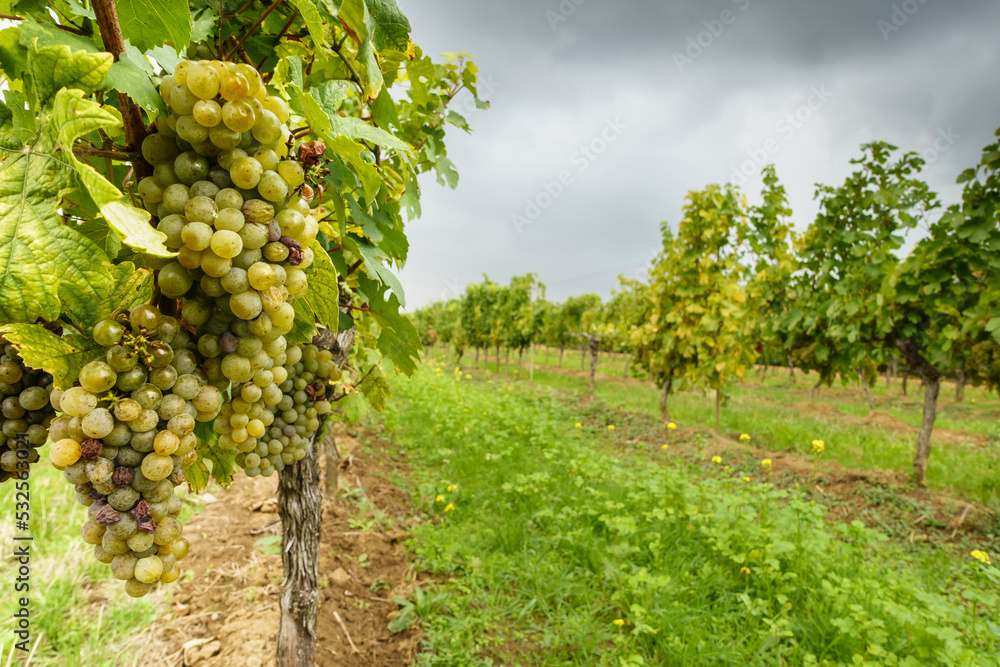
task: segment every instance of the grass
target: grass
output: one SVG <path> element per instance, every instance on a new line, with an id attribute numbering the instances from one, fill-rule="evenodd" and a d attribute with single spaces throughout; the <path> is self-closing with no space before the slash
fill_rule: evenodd
<path id="1" fill-rule="evenodd" d="M 67 667 L 130 664 L 148 628 L 166 609 L 167 593 L 160 589 L 139 600 L 128 597 L 123 590 L 123 583 L 112 577 L 109 567 L 93 558 L 91 548 L 80 539 L 80 528 L 86 519 L 86 508 L 76 503 L 74 489 L 63 478 L 62 474 L 46 462 L 32 466 L 30 475 L 31 533 L 29 610 L 31 618 L 31 647 L 39 640 L 31 665 Z M 0 577 L 5 593 L 0 599 L 0 652 L 6 662 L 14 642 L 12 615 L 20 593 L 13 594 L 14 579 L 17 575 L 17 563 L 6 557 L 14 551 L 14 536 L 24 534 L 16 531 L 13 522 L 16 489 L 13 480 L 0 486 L 0 503 L 7 515 L 0 527 L 0 545 L 6 558 L 0 565 Z M 15 651 L 15 664 L 20 664 L 28 655 Z"/>
<path id="2" fill-rule="evenodd" d="M 623 445 L 605 425 L 622 417 L 607 413 L 604 422 L 546 389 L 494 381 L 470 381 L 452 368 L 430 362 L 412 380 L 394 380 L 395 399 L 384 419 L 390 437 L 409 452 L 415 499 L 432 519 L 415 527 L 411 546 L 419 562 L 441 582 L 408 604 L 407 613 L 422 619 L 426 637 L 418 665 L 861 665 L 997 665 L 1000 632 L 996 591 L 1000 570 L 953 550 L 892 540 L 858 522 L 836 524 L 827 520 L 825 507 L 797 491 L 733 476 L 718 466 L 692 464 L 684 458 Z M 774 442 L 798 442 L 817 423 L 785 428 L 769 413 L 743 414 L 736 400 L 727 410 L 727 428 L 747 428 Z M 703 418 L 708 408 L 682 396 L 675 409 L 687 419 Z M 639 389 L 619 392 L 621 402 L 645 400 Z M 569 380 L 562 374 L 540 374 L 538 384 Z"/>
<path id="3" fill-rule="evenodd" d="M 899 420 L 901 429 L 858 422 L 870 413 L 858 385 L 819 389 L 811 406 L 808 393 L 816 377 L 805 377 L 798 371 L 796 385 L 790 385 L 787 371 L 782 369 L 762 383 L 754 370 L 743 383 L 732 384 L 729 399 L 721 414 L 722 432 L 736 436 L 743 432 L 752 434 L 756 446 L 767 449 L 808 453 L 813 439 L 823 439 L 827 446 L 826 457 L 855 469 L 882 469 L 910 472 L 917 433 L 906 429 L 920 424 L 922 394 L 918 381 L 911 378 L 908 397 L 903 397 L 898 383 L 887 389 L 883 379 L 872 389 L 877 411 Z M 954 403 L 947 387 L 942 391 L 928 471 L 928 485 L 958 494 L 996 510 L 1000 510 L 1000 399 L 979 388 L 967 388 L 965 403 Z M 625 357 L 605 355 L 599 364 L 596 396 L 609 406 L 659 418 L 660 390 L 644 379 L 621 380 Z M 566 351 L 562 370 L 558 368 L 558 350 L 536 350 L 534 381 L 558 390 L 582 395 L 589 392 L 588 376 L 579 374 L 579 351 Z M 714 398 L 695 391 L 682 391 L 670 396 L 669 406 L 672 419 L 681 426 L 696 425 L 714 429 Z M 524 379 L 528 376 L 527 357 L 519 373 L 512 362 L 509 377 Z M 943 428 L 972 435 L 966 439 L 943 433 Z M 473 360 L 468 352 L 463 359 L 466 368 L 471 367 Z M 444 360 L 444 351 L 439 348 L 433 358 Z M 487 369 L 496 373 L 495 357 Z"/>

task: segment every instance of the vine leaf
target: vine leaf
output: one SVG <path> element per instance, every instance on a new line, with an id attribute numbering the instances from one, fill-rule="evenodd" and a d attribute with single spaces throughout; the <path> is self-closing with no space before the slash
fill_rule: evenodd
<path id="1" fill-rule="evenodd" d="M 365 298 L 372 313 L 381 328 L 376 344 L 379 351 L 394 364 L 396 368 L 407 375 L 411 375 L 416 371 L 422 346 L 418 332 L 410 319 L 400 312 L 401 304 L 396 294 L 389 292 L 389 288 L 367 276 L 358 275 L 358 291 Z"/>
<path id="2" fill-rule="evenodd" d="M 39 46 L 37 37 L 32 42 L 28 52 L 28 66 L 34 81 L 37 108 L 41 108 L 56 92 L 65 87 L 79 89 L 81 95 L 94 93 L 101 88 L 113 62 L 113 57 L 109 52 L 89 53 L 85 51 L 73 52 L 69 46 L 63 45 Z"/>
<path id="3" fill-rule="evenodd" d="M 365 0 L 374 28 L 372 38 L 375 49 L 379 51 L 390 49 L 406 51 L 411 25 L 406 17 L 399 8 L 395 0 Z"/>
<path id="4" fill-rule="evenodd" d="M 364 0 L 344 0 L 340 8 L 339 15 L 358 47 L 357 59 L 366 98 L 372 100 L 377 98 L 383 86 L 384 81 L 375 51 L 372 39 L 378 27 Z"/>
<path id="5" fill-rule="evenodd" d="M 65 285 L 60 288 L 59 293 L 64 305 L 65 314 L 78 326 L 86 331 L 91 331 L 99 321 L 110 319 L 116 309 L 128 309 L 150 300 L 153 293 L 153 274 L 149 269 L 142 267 L 138 268 L 130 262 L 123 262 L 109 268 L 111 279 L 99 299 L 85 298 L 74 285 Z"/>
<path id="6" fill-rule="evenodd" d="M 150 79 L 130 57 L 122 57 L 119 61 L 114 63 L 108 72 L 105 82 L 106 86 L 126 94 L 147 112 L 149 121 L 155 120 L 159 116 L 167 116 L 167 109 L 165 103 Z"/>
<path id="7" fill-rule="evenodd" d="M 320 324 L 336 332 L 340 320 L 338 274 L 327 253 L 318 242 L 312 245 L 315 259 L 309 270 L 309 291 L 299 300 L 304 300 L 315 315 Z"/>
<path id="8" fill-rule="evenodd" d="M 39 318 L 51 321 L 58 319 L 61 309 L 58 293 L 60 284 L 73 284 L 84 299 L 98 301 L 104 293 L 109 280 L 107 256 L 96 244 L 64 224 L 58 210 L 62 196 L 71 190 L 75 179 L 69 167 L 52 156 L 53 144 L 48 132 L 43 130 L 34 144 L 10 151 L 0 167 L 0 320 L 11 322 L 33 322 Z"/>
<path id="9" fill-rule="evenodd" d="M 219 436 L 214 430 L 211 423 L 197 422 L 195 428 L 195 433 L 198 443 L 196 449 L 198 456 L 197 460 L 190 466 L 184 468 L 185 475 L 189 484 L 193 490 L 200 491 L 206 487 L 210 477 L 224 487 L 231 485 L 235 462 L 236 452 L 221 449 L 218 445 Z"/>
<path id="10" fill-rule="evenodd" d="M 298 10 L 304 21 L 307 29 L 314 42 L 321 47 L 326 47 L 328 43 L 327 35 L 332 33 L 326 29 L 322 20 L 322 16 L 316 4 L 313 0 L 291 0 L 291 4 L 295 6 Z M 335 11 L 330 13 L 335 15 Z"/>
<path id="11" fill-rule="evenodd" d="M 60 336 L 38 324 L 11 324 L 0 327 L 0 334 L 16 347 L 25 363 L 30 367 L 51 373 L 56 388 L 68 389 L 77 378 L 82 367 L 103 354 L 103 348 L 96 343 L 79 335 Z"/>
<path id="12" fill-rule="evenodd" d="M 191 41 L 192 25 L 189 3 L 185 0 L 117 0 L 116 5 L 120 25 L 123 36 L 139 49 L 145 51 L 168 42 L 173 44 L 176 50 L 185 47 Z"/>
<path id="13" fill-rule="evenodd" d="M 295 345 L 308 344 L 317 335 L 316 318 L 316 314 L 308 304 L 304 298 L 298 298 L 294 303 L 295 316 L 291 331 L 285 335 L 287 345 Z"/>
<path id="14" fill-rule="evenodd" d="M 117 125 L 121 122 L 90 99 L 84 99 L 82 91 L 65 89 L 58 92 L 55 98 L 52 121 L 58 130 L 58 144 L 63 149 L 68 163 L 76 169 L 82 183 L 107 221 L 123 238 L 125 244 L 146 254 L 158 257 L 167 257 L 175 255 L 164 244 L 166 236 L 149 225 L 150 216 L 147 212 L 124 203 L 121 192 L 89 165 L 77 159 L 72 152 L 72 146 L 80 136 L 98 129 Z"/>

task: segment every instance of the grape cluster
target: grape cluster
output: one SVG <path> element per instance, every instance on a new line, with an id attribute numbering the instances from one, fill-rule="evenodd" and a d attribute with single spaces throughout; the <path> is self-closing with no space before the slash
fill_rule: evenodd
<path id="1" fill-rule="evenodd" d="M 211 61 L 184 61 L 162 81 L 160 91 L 171 112 L 157 124 L 158 131 L 143 140 L 143 157 L 154 166 L 154 175 L 141 180 L 138 189 L 148 209 L 159 218 L 157 228 L 167 236 L 166 246 L 178 252 L 176 259 L 159 267 L 158 283 L 164 296 L 182 299 L 181 318 L 197 328 L 197 348 L 205 360 L 204 370 L 209 382 L 222 390 L 232 385 L 232 396 L 216 425 L 222 448 L 247 452 L 258 450 L 282 395 L 278 385 L 287 380 L 285 335 L 292 329 L 295 314 L 293 302 L 308 291 L 306 271 L 313 261 L 312 246 L 320 228 L 310 211 L 312 188 L 306 182 L 306 166 L 316 162 L 323 146 L 312 143 L 299 149 L 302 159 L 288 159 L 291 135 L 285 124 L 290 114 L 284 100 L 269 94 L 258 72 L 248 65 Z"/>
<path id="2" fill-rule="evenodd" d="M 187 556 L 188 546 L 177 518 L 182 506 L 173 489 L 185 481 L 183 466 L 196 460 L 196 421 L 209 422 L 217 417 L 224 397 L 218 388 L 209 384 L 187 330 L 174 317 L 164 316 L 153 306 L 141 305 L 116 318 L 97 323 L 92 338 L 106 349 L 105 355 L 81 368 L 77 385 L 63 392 L 53 392 L 52 403 L 63 414 L 50 424 L 50 460 L 76 488 L 78 502 L 89 507 L 89 517 L 82 529 L 83 541 L 93 545 L 96 559 L 110 565 L 114 577 L 125 581 L 125 592 L 134 597 L 144 596 L 158 583 L 171 583 L 181 572 L 176 562 Z"/>
<path id="3" fill-rule="evenodd" d="M 249 445 L 240 442 L 236 462 L 250 478 L 259 475 L 268 476 L 301 459 L 305 456 L 312 437 L 320 426 L 320 417 L 330 412 L 329 392 L 333 382 L 341 378 L 341 371 L 333 364 L 331 352 L 309 345 L 288 347 L 285 354 L 285 365 L 271 370 L 281 397 L 272 407 L 263 410 L 263 419 L 251 419 L 249 414 L 239 412 L 248 402 L 235 400 L 223 408 L 222 417 L 228 416 L 229 420 L 220 419 L 216 424 L 217 430 L 221 430 L 220 444 L 232 440 L 235 425 L 246 423 L 245 430 L 254 432 L 254 441 Z"/>
<path id="4" fill-rule="evenodd" d="M 51 396 L 54 389 L 50 374 L 25 366 L 13 346 L 0 337 L 0 484 L 26 469 L 26 465 L 39 461 L 38 448 L 45 444 L 48 434 L 48 427 L 55 417 L 55 410 L 52 406 Z"/>

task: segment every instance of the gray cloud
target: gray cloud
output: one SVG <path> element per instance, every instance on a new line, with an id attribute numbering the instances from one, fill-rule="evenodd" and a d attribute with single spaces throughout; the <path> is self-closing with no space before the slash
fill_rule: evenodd
<path id="1" fill-rule="evenodd" d="M 496 280 L 535 270 L 555 300 L 590 290 L 605 295 L 617 284 L 617 274 L 637 271 L 659 244 L 658 222 L 679 220 L 686 191 L 729 179 L 749 160 L 745 190 L 752 201 L 761 187 L 753 156 L 774 162 L 790 194 L 798 227 L 805 228 L 815 213 L 814 184 L 842 182 L 861 143 L 880 138 L 933 157 L 924 175 L 946 204 L 957 199 L 956 174 L 975 163 L 999 123 L 1000 91 L 995 80 L 1000 51 L 994 32 L 1000 23 L 1000 4 L 986 1 L 747 0 L 700 2 L 619 2 L 576 0 L 557 1 L 399 0 L 414 26 L 413 37 L 428 53 L 466 50 L 476 58 L 482 73 L 498 83 L 490 111 L 470 114 L 474 134 L 451 133 L 448 149 L 462 176 L 457 191 L 442 190 L 429 177 L 423 186 L 423 217 L 407 226 L 413 247 L 402 275 L 410 309 L 452 294 L 485 273 Z M 511 217 L 533 212 L 530 201 L 539 209 L 534 220 L 518 229 Z M 602 133 L 617 120 L 618 134 Z"/>

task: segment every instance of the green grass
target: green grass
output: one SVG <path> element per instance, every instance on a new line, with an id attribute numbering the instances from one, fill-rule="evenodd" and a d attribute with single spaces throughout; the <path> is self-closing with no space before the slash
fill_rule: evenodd
<path id="1" fill-rule="evenodd" d="M 123 583 L 111 577 L 109 566 L 94 560 L 92 549 L 80 539 L 80 528 L 86 519 L 86 508 L 76 502 L 73 487 L 65 482 L 61 473 L 45 462 L 32 467 L 30 477 L 31 526 L 30 583 L 31 646 L 41 637 L 31 665 L 65 667 L 131 664 L 133 655 L 143 646 L 140 636 L 166 608 L 166 594 L 162 589 L 136 601 L 124 594 Z M 0 507 L 4 508 L 5 517 L 0 526 L 0 544 L 5 558 L 0 564 L 0 576 L 5 592 L 0 598 L 0 636 L 5 664 L 14 640 L 12 622 L 17 596 L 12 592 L 17 564 L 6 557 L 14 551 L 14 536 L 23 534 L 15 530 L 13 519 L 16 489 L 13 480 L 0 485 Z M 21 664 L 27 655 L 16 652 L 14 664 Z"/>
<path id="2" fill-rule="evenodd" d="M 812 440 L 824 439 L 827 449 L 825 456 L 853 469 L 911 471 L 916 438 L 915 432 L 887 429 L 843 417 L 865 418 L 869 412 L 859 385 L 836 385 L 816 391 L 815 404 L 809 407 L 809 390 L 816 378 L 797 373 L 797 384 L 790 385 L 787 370 L 781 369 L 762 384 L 756 371 L 751 371 L 744 383 L 734 383 L 729 390 L 731 396 L 721 415 L 722 432 L 733 436 L 749 432 L 756 447 L 809 454 Z M 994 509 L 1000 509 L 1000 400 L 980 388 L 967 388 L 965 403 L 953 403 L 951 391 L 946 386 L 939 404 L 936 428 L 987 436 L 983 446 L 948 441 L 940 431 L 933 438 L 927 479 L 930 486 L 953 492 Z M 620 380 L 625 356 L 606 357 L 598 367 L 596 396 L 607 405 L 659 418 L 660 390 L 643 379 Z M 908 397 L 902 397 L 898 382 L 887 390 L 883 379 L 872 389 L 877 409 L 915 428 L 920 423 L 922 393 L 918 381 L 911 378 Z M 670 396 L 669 405 L 672 419 L 682 426 L 696 425 L 714 429 L 714 398 L 695 391 L 682 391 Z M 558 351 L 543 349 L 536 351 L 534 381 L 561 391 L 584 395 L 589 391 L 588 377 L 556 369 Z M 566 351 L 563 368 L 579 371 L 579 351 Z M 512 365 L 509 378 L 528 378 L 527 356 L 519 374 Z M 473 358 L 467 353 L 462 360 L 466 368 L 472 366 Z M 444 354 L 440 347 L 433 358 L 444 360 Z M 495 358 L 489 364 L 489 371 L 496 373 Z"/>
<path id="3" fill-rule="evenodd" d="M 996 665 L 1000 639 L 996 591 L 1000 570 L 948 549 L 891 540 L 859 523 L 830 525 L 824 507 L 796 491 L 730 477 L 721 470 L 639 447 L 622 447 L 605 428 L 574 428 L 587 415 L 542 387 L 456 379 L 451 366 L 429 365 L 412 379 L 394 380 L 395 399 L 384 418 L 389 437 L 407 450 L 416 501 L 434 520 L 417 524 L 411 545 L 418 560 L 440 582 L 408 603 L 406 615 L 422 619 L 426 637 L 417 664 L 426 666 L 547 665 Z M 762 439 L 801 438 L 809 431 L 805 423 L 786 431 L 768 414 L 744 415 L 737 426 L 738 404 L 726 410 L 737 429 L 750 428 Z M 695 399 L 680 398 L 675 405 L 679 415 L 704 418 L 705 409 Z M 626 392 L 638 404 L 644 400 L 640 391 Z M 565 376 L 535 378 L 547 383 Z"/>

